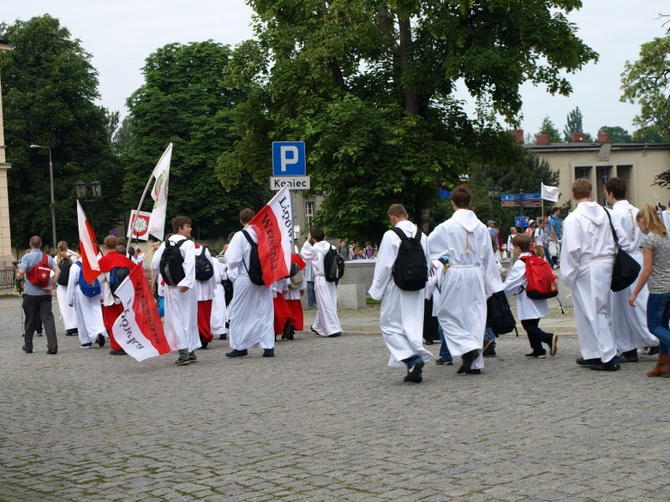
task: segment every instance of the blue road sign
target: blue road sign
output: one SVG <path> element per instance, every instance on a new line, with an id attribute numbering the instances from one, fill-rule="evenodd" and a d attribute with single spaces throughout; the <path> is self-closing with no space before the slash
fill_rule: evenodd
<path id="1" fill-rule="evenodd" d="M 305 142 L 272 142 L 273 176 L 306 176 L 306 167 Z"/>

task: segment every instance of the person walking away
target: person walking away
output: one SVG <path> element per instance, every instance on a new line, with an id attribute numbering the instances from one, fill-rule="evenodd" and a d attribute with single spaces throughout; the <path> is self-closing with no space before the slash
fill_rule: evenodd
<path id="1" fill-rule="evenodd" d="M 81 348 L 87 349 L 92 347 L 93 343 L 97 343 L 101 347 L 105 345 L 106 332 L 101 303 L 102 287 L 97 278 L 91 286 L 87 287 L 87 283 L 82 285 L 84 279 L 82 271 L 83 264 L 81 259 L 78 255 L 69 270 L 69 276 L 67 290 L 67 296 L 68 305 L 72 306 L 76 312 L 79 342 Z M 96 287 L 100 289 L 94 291 Z"/>
<path id="2" fill-rule="evenodd" d="M 192 220 L 185 216 L 175 216 L 171 222 L 173 233 L 167 240 L 163 242 L 154 254 L 151 266 L 152 274 L 156 276 L 160 273 L 166 281 L 164 289 L 165 307 L 164 327 L 166 336 L 172 345 L 178 349 L 179 356 L 174 365 L 182 366 L 197 361 L 195 350 L 201 347 L 197 323 L 197 299 L 195 289 L 195 245 L 191 239 L 192 225 Z M 168 275 L 161 265 L 163 254 L 167 252 L 169 257 L 175 256 L 174 266 L 167 271 L 170 275 L 175 274 L 174 280 L 170 281 Z M 177 248 L 180 258 L 172 251 L 166 252 L 166 247 Z M 167 260 L 163 260 L 163 265 L 168 266 Z M 177 274 L 181 268 L 181 273 Z"/>
<path id="3" fill-rule="evenodd" d="M 484 360 L 482 355 L 487 313 L 486 299 L 494 293 L 502 290 L 503 286 L 493 253 L 491 235 L 487 229 L 479 220 L 474 212 L 469 209 L 472 197 L 470 190 L 460 185 L 453 190 L 451 201 L 454 213 L 450 219 L 438 225 L 428 237 L 428 246 L 431 262 L 448 255 L 450 266 L 445 276 L 441 294 L 435 310 L 443 330 L 452 356 L 461 356 L 463 365 L 457 370 L 459 374 L 479 374 L 484 366 Z"/>
<path id="4" fill-rule="evenodd" d="M 560 216 L 561 212 L 559 207 L 554 206 L 551 211 L 551 215 L 549 219 L 548 224 L 550 242 L 553 243 L 557 253 L 552 252 L 548 254 L 550 263 L 554 269 L 558 268 L 558 264 L 559 256 L 561 256 L 560 248 L 563 234 L 563 225 Z M 551 249 L 548 245 L 548 251 Z"/>
<path id="5" fill-rule="evenodd" d="M 572 196 L 577 206 L 564 221 L 560 260 L 562 281 L 571 289 L 574 305 L 574 314 L 582 358 L 577 359 L 577 364 L 601 371 L 616 371 L 620 369 L 620 360 L 617 356 L 617 352 L 612 331 L 612 323 L 608 308 L 610 287 L 616 247 L 609 219 L 604 208 L 592 200 L 592 185 L 586 178 L 580 178 L 572 184 Z M 619 244 L 625 248 L 627 239 L 625 233 L 616 220 L 612 220 L 619 239 Z"/>
<path id="6" fill-rule="evenodd" d="M 647 315 L 646 308 L 649 292 L 647 287 L 642 287 L 637 296 L 637 308 L 630 307 L 628 300 L 637 285 L 635 283 L 619 292 L 609 291 L 609 301 L 608 305 L 614 328 L 613 333 L 617 349 L 621 352 L 620 358 L 623 363 L 639 362 L 638 349 L 657 347 L 659 342 L 657 338 L 647 329 Z M 612 219 L 618 221 L 626 235 L 629 244 L 623 249 L 642 266 L 643 262 L 643 252 L 641 245 L 644 235 L 637 226 L 637 219 L 638 209 L 626 200 L 626 183 L 622 178 L 614 177 L 608 180 L 604 188 L 607 199 L 610 206 Z"/>
<path id="7" fill-rule="evenodd" d="M 425 294 L 424 287 L 411 291 L 401 289 L 394 279 L 393 272 L 401 245 L 403 241 L 397 232 L 402 232 L 406 238 L 415 239 L 418 233 L 426 264 L 428 261 L 427 237 L 411 222 L 404 206 L 400 204 L 392 204 L 386 213 L 394 229 L 384 233 L 380 246 L 371 286 L 368 292 L 373 299 L 381 300 L 380 313 L 380 326 L 385 344 L 391 353 L 388 364 L 392 367 L 407 367 L 407 373 L 404 378 L 405 382 L 420 383 L 423 379 L 423 366 L 432 359 L 432 353 L 424 348 L 423 341 L 424 302 Z"/>
<path id="8" fill-rule="evenodd" d="M 56 291 L 57 299 L 62 321 L 66 331 L 65 336 L 74 336 L 78 335 L 77 322 L 76 313 L 74 307 L 68 304 L 67 295 L 67 287 L 69 279 L 69 272 L 70 268 L 73 264 L 73 260 L 77 254 L 70 250 L 66 241 L 60 241 L 58 244 L 58 252 L 56 257 L 56 261 L 61 271 L 57 284 Z"/>
<path id="9" fill-rule="evenodd" d="M 526 332 L 532 351 L 525 357 L 538 358 L 546 358 L 546 351 L 542 344 L 547 344 L 551 356 L 556 355 L 558 335 L 544 332 L 539 326 L 540 319 L 548 316 L 548 303 L 546 299 L 531 299 L 524 293 L 528 282 L 526 275 L 526 265 L 525 260 L 533 255 L 530 249 L 530 241 L 527 235 L 520 234 L 513 239 L 514 252 L 519 256 L 519 260 L 514 264 L 504 284 L 504 291 L 508 298 L 517 294 L 517 316 Z"/>
<path id="10" fill-rule="evenodd" d="M 336 284 L 326 280 L 324 262 L 326 254 L 334 247 L 325 240 L 325 232 L 321 229 L 315 228 L 308 234 L 308 238 L 301 250 L 300 255 L 303 259 L 312 263 L 313 267 L 317 310 L 314 324 L 310 329 L 318 335 L 326 337 L 337 337 L 342 335 L 342 329 L 337 314 L 337 293 Z"/>
<path id="11" fill-rule="evenodd" d="M 57 354 L 58 346 L 56 330 L 52 307 L 52 289 L 57 282 L 61 272 L 55 260 L 41 251 L 42 243 L 40 236 L 31 236 L 29 243 L 30 251 L 23 256 L 18 266 L 16 276 L 17 280 L 25 279 L 25 285 L 22 300 L 22 306 L 25 315 L 24 332 L 24 344 L 21 349 L 26 353 L 33 353 L 33 336 L 36 323 L 36 317 L 40 316 L 46 333 L 47 343 L 47 354 L 52 355 Z"/>
<path id="12" fill-rule="evenodd" d="M 655 367 L 647 373 L 648 377 L 670 376 L 670 329 L 668 328 L 670 319 L 670 234 L 653 206 L 647 204 L 638 212 L 636 219 L 640 230 L 646 234 L 641 243 L 643 258 L 643 266 L 628 303 L 632 307 L 639 307 L 639 296 L 644 287 L 648 284 L 647 315 L 647 324 L 650 332 L 659 339 L 659 350 L 658 359 Z"/>
<path id="13" fill-rule="evenodd" d="M 243 227 L 242 231 L 235 233 L 225 254 L 229 269 L 229 276 L 234 282 L 234 292 L 229 311 L 230 321 L 229 335 L 231 351 L 226 353 L 226 357 L 240 357 L 248 355 L 248 348 L 259 347 L 263 349 L 262 357 L 274 357 L 275 342 L 274 337 L 272 290 L 264 285 L 257 285 L 252 282 L 249 275 L 249 269 L 251 262 L 252 246 L 248 239 L 257 244 L 258 240 L 256 229 L 249 224 L 255 215 L 253 210 L 246 208 L 240 212 L 239 219 Z"/>

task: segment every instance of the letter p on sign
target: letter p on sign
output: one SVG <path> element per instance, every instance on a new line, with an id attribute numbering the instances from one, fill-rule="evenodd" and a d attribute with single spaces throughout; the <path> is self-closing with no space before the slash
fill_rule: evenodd
<path id="1" fill-rule="evenodd" d="M 273 142 L 272 146 L 273 160 L 273 176 L 306 176 L 306 171 L 305 146 L 304 142 Z"/>

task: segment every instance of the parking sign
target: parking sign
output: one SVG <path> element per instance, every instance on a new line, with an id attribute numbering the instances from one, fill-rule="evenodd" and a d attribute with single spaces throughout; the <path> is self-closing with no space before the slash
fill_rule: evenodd
<path id="1" fill-rule="evenodd" d="M 273 171 L 273 176 L 306 176 L 305 142 L 272 142 Z"/>

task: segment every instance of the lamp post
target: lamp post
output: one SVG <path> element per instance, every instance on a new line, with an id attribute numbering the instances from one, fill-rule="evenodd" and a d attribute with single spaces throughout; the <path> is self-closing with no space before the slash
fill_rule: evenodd
<path id="1" fill-rule="evenodd" d="M 58 243 L 57 239 L 56 230 L 55 207 L 54 184 L 52 159 L 51 148 L 48 146 L 39 145 L 35 144 L 31 144 L 30 147 L 32 149 L 48 149 L 49 157 L 49 165 L 50 187 L 50 206 L 52 226 L 52 245 L 55 249 Z"/>
<path id="2" fill-rule="evenodd" d="M 94 203 L 102 198 L 101 189 L 101 184 L 98 180 L 88 183 L 89 187 L 87 189 L 87 183 L 81 180 L 75 183 L 75 187 L 77 198 L 87 204 L 87 210 L 91 210 Z M 90 196 L 88 195 L 90 190 Z"/>

